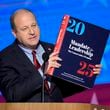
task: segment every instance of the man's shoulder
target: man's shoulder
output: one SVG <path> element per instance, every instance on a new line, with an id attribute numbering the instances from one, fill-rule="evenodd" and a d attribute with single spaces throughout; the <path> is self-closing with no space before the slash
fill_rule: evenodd
<path id="1" fill-rule="evenodd" d="M 54 44 L 53 43 L 49 43 L 44 41 L 40 41 L 40 44 L 44 46 L 49 46 L 54 47 Z"/>
<path id="2" fill-rule="evenodd" d="M 3 49 L 3 50 L 0 51 L 0 56 L 1 56 L 4 55 L 2 56 L 11 55 L 11 52 L 12 54 L 14 47 L 15 49 L 15 44 L 13 43 L 11 44 Z"/>

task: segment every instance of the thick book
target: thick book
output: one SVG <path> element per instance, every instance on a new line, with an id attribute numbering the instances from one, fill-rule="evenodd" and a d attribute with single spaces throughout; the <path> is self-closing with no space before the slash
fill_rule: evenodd
<path id="1" fill-rule="evenodd" d="M 69 15 L 65 15 L 63 18 L 58 36 L 54 50 L 56 53 L 56 51 L 59 52 L 59 57 L 63 60 L 59 63 L 62 65 L 60 68 L 51 68 L 50 71 L 51 75 L 62 79 L 66 81 L 74 83 L 87 88 L 92 88 L 94 84 L 96 77 L 97 76 L 93 74 L 93 68 L 94 68 L 96 64 L 100 64 L 101 58 L 102 58 L 109 34 L 109 30 L 105 29 L 87 22 L 81 20 L 70 16 Z"/>

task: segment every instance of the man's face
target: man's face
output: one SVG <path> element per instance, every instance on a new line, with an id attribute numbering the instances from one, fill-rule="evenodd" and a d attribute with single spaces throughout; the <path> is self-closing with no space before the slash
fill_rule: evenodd
<path id="1" fill-rule="evenodd" d="M 37 23 L 36 22 L 35 18 L 31 13 L 25 12 L 20 12 L 22 13 L 18 13 L 15 17 L 14 22 L 16 27 L 16 31 L 13 31 L 14 36 L 18 39 L 20 43 L 26 47 L 31 49 L 35 49 L 39 41 L 40 31 Z"/>

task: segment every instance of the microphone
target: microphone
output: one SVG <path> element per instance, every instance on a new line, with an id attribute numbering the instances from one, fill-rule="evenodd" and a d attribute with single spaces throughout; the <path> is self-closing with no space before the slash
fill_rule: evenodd
<path id="1" fill-rule="evenodd" d="M 46 50 L 44 54 L 43 52 L 42 58 L 44 62 L 42 66 L 43 76 L 43 80 L 42 93 L 42 102 L 45 102 L 44 89 L 44 84 L 45 74 L 45 70 L 46 62 L 48 61 L 49 57 L 49 56 L 52 52 L 52 49 L 50 48 L 48 48 L 47 51 Z"/>

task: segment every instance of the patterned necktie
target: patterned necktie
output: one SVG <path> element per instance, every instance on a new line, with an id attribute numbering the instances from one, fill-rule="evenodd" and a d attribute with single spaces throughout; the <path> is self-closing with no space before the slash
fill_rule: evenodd
<path id="1" fill-rule="evenodd" d="M 33 62 L 35 66 L 37 69 L 38 70 L 41 66 L 38 61 L 36 57 L 36 51 L 32 51 L 33 58 Z M 44 88 L 49 94 L 49 87 L 48 82 L 45 78 L 44 83 L 44 87 L 46 88 Z"/>

